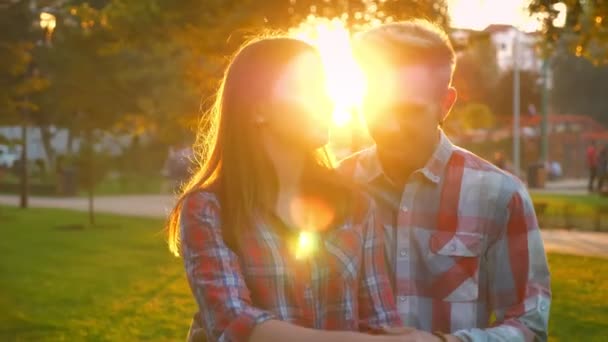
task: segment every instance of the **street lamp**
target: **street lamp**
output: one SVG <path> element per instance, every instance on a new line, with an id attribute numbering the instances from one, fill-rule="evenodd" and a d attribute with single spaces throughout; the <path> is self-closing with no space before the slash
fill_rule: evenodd
<path id="1" fill-rule="evenodd" d="M 40 28 L 44 31 L 45 35 L 45 40 L 47 44 L 50 44 L 51 42 L 52 35 L 56 26 L 56 17 L 52 14 L 48 12 L 41 12 L 39 16 L 39 20 Z"/>

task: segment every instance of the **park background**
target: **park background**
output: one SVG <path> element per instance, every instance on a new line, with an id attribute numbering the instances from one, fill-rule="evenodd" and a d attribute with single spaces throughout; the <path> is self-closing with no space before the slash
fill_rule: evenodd
<path id="1" fill-rule="evenodd" d="M 0 241 L 0 341 L 74 340 L 113 341 L 152 340 L 184 340 L 195 305 L 186 283 L 181 261 L 168 254 L 162 220 L 172 203 L 175 180 L 170 176 L 171 158 L 191 145 L 201 116 L 210 103 L 228 59 L 243 41 L 259 32 L 278 28 L 319 46 L 330 71 L 331 88 L 339 109 L 332 115 L 331 148 L 339 158 L 370 143 L 356 108 L 356 96 L 361 90 L 349 53 L 348 35 L 377 24 L 416 17 L 428 18 L 448 31 L 459 56 L 454 82 L 459 91 L 459 101 L 444 129 L 455 142 L 490 160 L 502 153 L 509 169 L 529 185 L 548 249 L 554 289 L 550 334 L 551 341 L 605 341 L 608 329 L 608 198 L 587 191 L 586 147 L 593 140 L 600 146 L 608 143 L 608 3 L 604 1 L 392 0 L 181 0 L 91 0 L 0 0 L 0 228 L 4 237 Z M 553 162 L 560 163 L 561 174 L 548 173 Z"/>

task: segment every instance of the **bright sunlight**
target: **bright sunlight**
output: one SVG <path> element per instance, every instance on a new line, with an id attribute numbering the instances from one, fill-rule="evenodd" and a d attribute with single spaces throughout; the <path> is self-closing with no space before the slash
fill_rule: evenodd
<path id="1" fill-rule="evenodd" d="M 295 255 L 296 259 L 300 260 L 308 258 L 313 254 L 317 247 L 317 236 L 315 233 L 307 231 L 301 231 L 299 234 L 296 247 Z"/>
<path id="2" fill-rule="evenodd" d="M 332 116 L 334 124 L 339 127 L 344 127 L 353 121 L 353 114 L 360 104 L 365 88 L 363 77 L 352 55 L 349 31 L 342 20 L 336 18 L 332 20 L 313 16 L 309 16 L 307 20 L 290 32 L 297 38 L 306 41 L 316 46 L 319 50 L 325 65 L 328 81 L 328 88 L 335 105 L 335 109 Z"/>

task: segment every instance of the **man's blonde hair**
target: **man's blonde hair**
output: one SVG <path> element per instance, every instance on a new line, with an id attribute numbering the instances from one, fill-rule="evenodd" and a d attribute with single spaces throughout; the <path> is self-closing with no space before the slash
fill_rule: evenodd
<path id="1" fill-rule="evenodd" d="M 381 63 L 393 66 L 401 66 L 421 64 L 435 68 L 438 79 L 445 83 L 446 88 L 451 84 L 456 62 L 456 56 L 448 35 L 443 29 L 427 20 L 417 19 L 381 25 L 359 34 L 355 37 L 354 44 L 355 57 L 364 65 L 371 63 Z"/>

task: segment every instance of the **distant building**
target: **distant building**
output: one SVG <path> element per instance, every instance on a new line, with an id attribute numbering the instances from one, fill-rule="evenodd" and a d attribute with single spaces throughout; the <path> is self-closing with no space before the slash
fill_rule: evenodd
<path id="1" fill-rule="evenodd" d="M 490 25 L 483 31 L 490 34 L 492 40 L 496 48 L 498 66 L 502 72 L 514 69 L 516 46 L 518 42 L 518 53 L 519 58 L 517 60 L 520 70 L 541 72 L 542 64 L 542 60 L 539 55 L 537 47 L 541 36 L 537 33 L 528 33 L 520 31 L 516 28 L 510 25 Z"/>
<path id="2" fill-rule="evenodd" d="M 516 38 L 518 39 L 519 47 L 519 58 L 517 59 L 520 70 L 540 72 L 542 67 L 542 60 L 539 55 L 537 47 L 541 38 L 540 34 L 536 32 L 530 33 L 520 31 L 516 28 L 510 25 L 505 25 L 495 24 L 489 26 L 482 31 L 477 31 L 466 29 L 454 29 L 451 33 L 452 40 L 457 50 L 461 51 L 477 36 L 485 34 L 489 35 L 496 49 L 498 68 L 503 72 L 513 70 L 515 59 L 515 50 Z"/>
<path id="3" fill-rule="evenodd" d="M 111 155 L 119 155 L 126 147 L 130 145 L 132 137 L 129 135 L 113 135 L 109 133 L 103 133 L 99 132 L 96 142 L 95 147 L 98 151 L 102 150 Z M 28 160 L 33 161 L 39 159 L 49 162 L 48 157 L 45 151 L 40 130 L 38 127 L 29 127 L 27 130 L 28 144 L 28 148 L 27 152 L 28 156 Z M 68 154 L 68 145 L 69 133 L 67 129 L 50 127 L 52 136 L 50 143 L 56 155 L 64 155 Z M 10 141 L 20 141 L 22 138 L 21 126 L 4 126 L 0 128 L 0 136 Z M 73 137 L 71 144 L 72 152 L 79 152 L 81 141 L 79 137 Z M 21 150 L 21 146 L 17 146 L 17 150 Z"/>
<path id="4" fill-rule="evenodd" d="M 28 127 L 27 132 L 28 142 L 27 140 L 28 151 L 27 149 L 28 160 L 35 160 L 40 159 L 48 161 L 45 150 L 43 146 L 41 133 L 39 128 L 35 127 Z M 51 140 L 51 144 L 53 148 L 59 155 L 66 154 L 67 150 L 68 131 L 59 129 L 58 131 L 52 130 L 53 137 Z M 10 141 L 14 141 L 16 142 L 22 140 L 22 132 L 20 126 L 5 126 L 0 128 L 0 135 Z M 21 147 L 19 144 L 17 150 L 21 151 Z M 77 149 L 78 141 L 75 142 Z"/>

